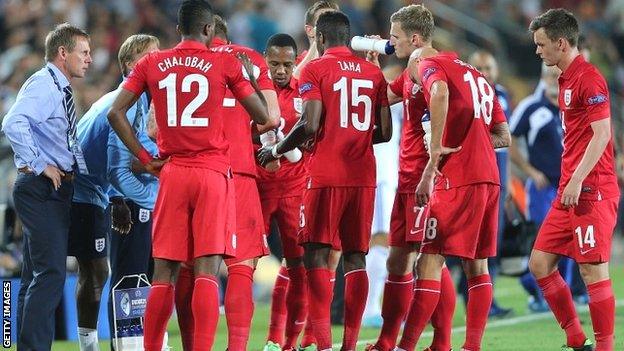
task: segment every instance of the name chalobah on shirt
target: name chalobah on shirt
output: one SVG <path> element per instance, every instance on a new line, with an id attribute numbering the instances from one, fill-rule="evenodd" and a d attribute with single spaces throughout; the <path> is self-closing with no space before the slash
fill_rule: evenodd
<path id="1" fill-rule="evenodd" d="M 185 57 L 171 57 L 165 58 L 160 62 L 158 64 L 158 68 L 163 72 L 170 68 L 178 66 L 182 66 L 194 68 L 198 69 L 206 73 L 213 65 L 213 64 L 197 57 L 191 56 Z"/>

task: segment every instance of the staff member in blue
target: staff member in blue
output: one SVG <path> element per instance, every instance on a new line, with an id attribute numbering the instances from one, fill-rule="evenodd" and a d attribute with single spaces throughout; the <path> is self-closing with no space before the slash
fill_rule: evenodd
<path id="1" fill-rule="evenodd" d="M 15 153 L 15 164 L 18 170 L 13 193 L 15 208 L 25 228 L 24 258 L 17 312 L 19 336 L 17 345 L 19 350 L 50 350 L 55 329 L 54 312 L 61 299 L 66 275 L 66 260 L 74 171 L 88 172 L 79 145 L 76 141 L 76 116 L 70 80 L 84 77 L 91 62 L 89 36 L 83 30 L 68 24 L 60 24 L 48 34 L 45 41 L 45 55 L 46 65 L 27 79 L 19 92 L 15 102 L 3 120 L 2 128 Z"/>
<path id="2" fill-rule="evenodd" d="M 130 171 L 130 159 L 120 160 L 118 148 L 110 146 L 112 138 L 116 138 L 116 134 L 111 130 L 106 114 L 118 92 L 114 90 L 98 100 L 78 122 L 77 134 L 90 174 L 77 174 L 72 206 L 69 247 L 68 254 L 77 258 L 79 267 L 79 275 L 76 293 L 78 320 L 78 336 L 81 351 L 98 351 L 97 323 L 102 291 L 109 273 L 108 264 L 108 245 L 111 226 L 109 202 L 109 193 L 114 192 L 111 187 L 111 183 L 122 192 L 112 201 L 119 206 L 114 206 L 114 226 L 119 231 L 112 237 L 115 241 L 119 234 L 125 235 L 130 231 L 131 225 L 128 207 L 123 202 L 124 191 L 128 191 L 127 183 L 142 184 Z M 121 68 L 125 72 L 145 54 L 158 49 L 158 39 L 150 35 L 138 34 L 130 37 L 122 44 L 119 55 Z M 141 112 L 147 109 L 146 98 L 142 98 L 128 113 L 129 120 L 137 126 L 137 130 L 142 130 L 140 118 Z M 156 189 L 154 185 L 154 189 L 146 190 L 138 196 L 149 198 Z M 149 251 L 150 247 L 135 247 L 135 252 Z M 122 182 L 119 181 L 118 173 L 125 174 Z M 116 262 L 112 261 L 113 269 Z"/>

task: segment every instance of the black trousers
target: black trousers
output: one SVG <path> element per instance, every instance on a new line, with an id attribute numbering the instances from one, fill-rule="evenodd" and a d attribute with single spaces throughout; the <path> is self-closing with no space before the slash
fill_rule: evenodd
<path id="1" fill-rule="evenodd" d="M 112 289 L 125 275 L 146 274 L 151 281 L 150 265 L 151 256 L 152 211 L 143 208 L 131 201 L 125 201 L 131 211 L 133 223 L 129 234 L 121 234 L 115 230 L 111 230 L 110 260 L 111 268 L 111 278 L 109 295 L 108 312 L 111 339 L 115 336 L 113 308 Z M 117 289 L 130 288 L 136 287 L 136 279 L 126 279 Z"/>
<path id="2" fill-rule="evenodd" d="M 13 194 L 16 211 L 24 226 L 24 258 L 18 302 L 17 318 L 18 322 L 18 350 L 50 350 L 55 328 L 54 315 L 62 297 L 66 274 L 66 263 L 71 203 L 73 192 L 73 185 L 71 181 L 63 181 L 59 190 L 54 190 L 51 180 L 41 175 L 19 173 L 16 179 Z"/>

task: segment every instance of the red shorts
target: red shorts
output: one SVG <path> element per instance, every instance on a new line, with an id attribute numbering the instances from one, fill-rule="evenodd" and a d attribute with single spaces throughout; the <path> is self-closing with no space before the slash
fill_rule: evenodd
<path id="1" fill-rule="evenodd" d="M 415 205 L 415 193 L 397 193 L 396 193 L 391 215 L 389 242 L 389 246 L 402 247 L 408 247 L 414 244 L 420 244 L 423 238 L 424 226 L 429 211 L 427 206 L 423 207 L 419 207 Z"/>
<path id="2" fill-rule="evenodd" d="M 263 217 L 258 190 L 255 178 L 248 176 L 234 174 L 233 182 L 235 187 L 236 211 L 236 226 L 235 243 L 236 253 L 235 257 L 226 259 L 225 262 L 228 265 L 255 258 L 265 256 L 269 253 L 266 231 L 264 225 Z"/>
<path id="3" fill-rule="evenodd" d="M 545 219 L 539 231 L 534 245 L 534 249 L 546 252 L 570 257 L 579 263 L 597 263 L 608 262 L 610 259 L 612 235 L 616 224 L 617 217 L 618 199 L 612 198 L 599 201 L 579 201 L 578 205 L 572 208 L 565 209 L 558 203 L 554 202 Z"/>
<path id="4" fill-rule="evenodd" d="M 370 241 L 375 194 L 375 188 L 369 187 L 329 187 L 327 188 L 318 188 L 306 189 L 304 193 L 300 224 L 302 228 L 299 240 L 299 244 L 312 243 L 320 243 L 332 245 L 334 249 L 340 249 L 345 252 L 368 252 Z M 336 247 L 339 241 L 341 247 Z"/>
<path id="5" fill-rule="evenodd" d="M 448 189 L 435 190 L 430 200 L 430 212 L 425 225 L 423 241 L 421 245 L 421 252 L 431 254 L 441 254 L 447 256 L 456 256 L 469 259 L 480 259 L 496 256 L 496 248 L 498 224 L 498 205 L 500 189 L 499 185 L 488 183 L 479 183 Z"/>
<path id="6" fill-rule="evenodd" d="M 228 176 L 210 169 L 181 166 L 168 162 L 162 169 L 160 175 L 160 186 L 154 210 L 153 233 L 153 257 L 176 261 L 184 261 L 191 260 L 197 257 L 209 255 L 221 255 L 232 256 L 235 252 L 234 245 L 235 211 L 234 192 L 232 180 Z"/>
<path id="7" fill-rule="evenodd" d="M 298 238 L 300 213 L 300 209 L 302 202 L 302 195 L 282 198 L 267 198 L 261 199 L 265 232 L 269 231 L 271 219 L 274 218 L 277 224 L 279 231 L 284 258 L 299 258 L 303 256 L 303 249 L 298 243 Z"/>

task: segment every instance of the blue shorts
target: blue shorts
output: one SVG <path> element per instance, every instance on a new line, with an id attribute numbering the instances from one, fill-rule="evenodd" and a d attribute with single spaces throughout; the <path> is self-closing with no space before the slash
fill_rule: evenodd
<path id="1" fill-rule="evenodd" d="M 104 209 L 99 206 L 91 204 L 72 202 L 71 215 L 71 221 L 69 233 L 68 250 L 68 256 L 73 256 L 79 259 L 90 259 L 103 258 L 108 256 L 110 237 L 111 219 L 110 206 Z"/>
<path id="2" fill-rule="evenodd" d="M 550 185 L 540 190 L 539 191 L 532 180 L 528 179 L 525 187 L 527 194 L 527 201 L 528 205 L 529 219 L 536 223 L 539 227 L 544 220 L 550 208 L 552 203 L 555 199 L 557 194 L 557 187 Z"/>

